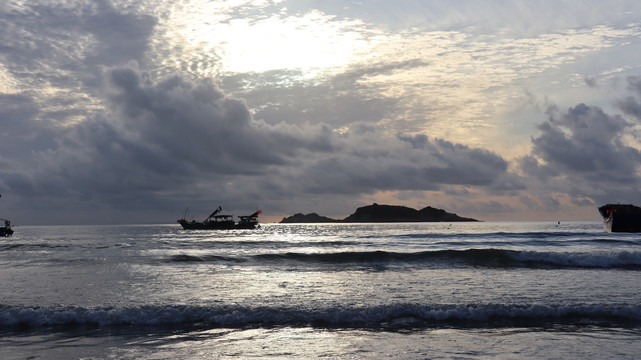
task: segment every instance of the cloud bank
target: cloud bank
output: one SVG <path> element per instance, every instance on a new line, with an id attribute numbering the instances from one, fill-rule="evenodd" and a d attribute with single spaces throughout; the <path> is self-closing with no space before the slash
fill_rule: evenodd
<path id="1" fill-rule="evenodd" d="M 638 189 L 641 184 L 640 178 L 641 154 L 639 150 L 639 127 L 641 119 L 639 115 L 641 92 L 641 77 L 628 77 L 628 94 L 616 102 L 616 107 L 620 110 L 620 114 L 608 114 L 601 107 L 578 104 L 563 112 L 554 106 L 548 109 L 548 119 L 538 126 L 541 135 L 532 137 L 532 154 L 520 159 L 519 163 L 525 174 L 543 184 L 547 184 L 580 198 L 591 198 L 597 205 L 609 202 L 640 202 L 641 198 L 634 189 Z"/>
<path id="2" fill-rule="evenodd" d="M 633 61 L 640 45 L 637 3 L 624 1 L 615 6 L 594 2 L 574 12 L 575 4 L 516 2 L 506 11 L 502 3 L 460 9 L 447 2 L 418 4 L 404 0 L 391 6 L 375 3 L 264 1 L 210 2 L 71 0 L 62 2 L 18 1 L 0 3 L 0 194 L 0 214 L 22 224 L 171 222 L 188 206 L 200 215 L 217 206 L 239 212 L 260 209 L 275 216 L 310 211 L 344 218 L 355 206 L 375 202 L 417 206 L 432 205 L 480 219 L 590 217 L 596 205 L 605 202 L 641 202 L 637 194 L 639 180 L 641 89 L 638 64 Z"/>
<path id="3" fill-rule="evenodd" d="M 116 212 L 162 202 L 172 206 L 201 200 L 251 203 L 253 196 L 267 202 L 271 196 L 296 198 L 303 194 L 348 196 L 355 200 L 361 195 L 383 190 L 437 190 L 449 184 L 489 187 L 497 185 L 507 173 L 507 161 L 492 152 L 422 135 L 404 135 L 388 136 L 366 123 L 338 132 L 324 124 L 292 125 L 284 122 L 272 125 L 253 118 L 245 102 L 225 95 L 211 80 L 192 82 L 175 76 L 156 83 L 135 67 L 114 68 L 106 74 L 108 107 L 105 114 L 71 126 L 37 128 L 34 133 L 50 139 L 49 145 L 31 153 L 29 163 L 39 166 L 2 171 L 2 191 L 43 202 L 62 201 L 80 209 L 106 203 Z M 246 193 L 236 188 L 239 178 L 241 187 L 252 189 Z"/>

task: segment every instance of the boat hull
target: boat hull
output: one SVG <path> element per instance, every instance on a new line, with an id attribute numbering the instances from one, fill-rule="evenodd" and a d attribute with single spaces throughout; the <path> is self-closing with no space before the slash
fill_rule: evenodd
<path id="1" fill-rule="evenodd" d="M 0 230 L 0 237 L 8 237 L 12 235 L 13 234 L 13 230 L 10 228 L 5 227 L 1 227 Z"/>
<path id="2" fill-rule="evenodd" d="M 194 221 L 178 220 L 179 224 L 186 230 L 222 230 L 245 229 L 256 229 L 257 225 L 256 223 L 236 223 L 232 221 L 230 222 L 198 222 Z"/>
<path id="3" fill-rule="evenodd" d="M 630 204 L 608 204 L 599 208 L 599 211 L 603 219 L 603 223 L 605 231 L 610 232 L 628 232 L 632 233 L 641 232 L 641 208 Z"/>
<path id="4" fill-rule="evenodd" d="M 250 215 L 244 216 L 240 216 L 240 221 L 236 223 L 233 219 L 233 215 L 220 215 L 222 208 L 219 206 L 212 214 L 203 221 L 199 222 L 194 220 L 188 221 L 184 217 L 178 220 L 178 223 L 186 230 L 222 230 L 245 229 L 255 229 L 259 227 L 258 222 L 258 215 L 263 212 L 259 210 Z"/>

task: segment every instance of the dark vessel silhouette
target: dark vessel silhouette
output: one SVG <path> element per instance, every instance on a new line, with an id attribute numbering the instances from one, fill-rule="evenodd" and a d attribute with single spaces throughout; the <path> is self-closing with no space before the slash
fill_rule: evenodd
<path id="1" fill-rule="evenodd" d="M 609 232 L 641 232 L 641 207 L 630 204 L 607 204 L 598 208 L 599 212 L 603 219 L 604 229 Z"/>
<path id="2" fill-rule="evenodd" d="M 0 237 L 6 237 L 11 236 L 14 232 L 11 227 L 11 224 L 9 220 L 0 218 L 0 221 L 4 221 L 4 226 L 2 227 L 0 227 Z M 0 196 L 1 198 L 1 194 Z"/>
<path id="3" fill-rule="evenodd" d="M 0 237 L 7 237 L 12 235 L 14 231 L 12 230 L 11 225 L 9 220 L 5 219 L 0 219 L 0 221 L 4 221 L 4 226 L 2 227 L 0 227 Z"/>
<path id="4" fill-rule="evenodd" d="M 201 222 L 193 220 L 189 221 L 184 217 L 178 220 L 178 223 L 186 230 L 221 230 L 244 229 L 254 229 L 259 227 L 258 219 L 258 215 L 262 213 L 261 209 L 250 215 L 239 216 L 239 221 L 235 222 L 233 219 L 233 215 L 220 215 L 222 208 L 219 206 L 211 215 Z"/>

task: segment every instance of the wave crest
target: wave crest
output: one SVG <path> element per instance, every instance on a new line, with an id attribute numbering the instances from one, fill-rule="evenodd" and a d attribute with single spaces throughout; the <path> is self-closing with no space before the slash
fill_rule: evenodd
<path id="1" fill-rule="evenodd" d="M 197 262 L 265 264 L 304 265 L 375 265 L 390 266 L 410 264 L 418 266 L 436 266 L 443 267 L 462 266 L 516 268 L 613 268 L 641 270 L 641 252 L 621 251 L 617 252 L 601 253 L 546 252 L 509 250 L 488 248 L 490 249 L 446 250 L 426 251 L 407 253 L 383 251 L 338 252 L 330 253 L 293 253 L 261 254 L 244 257 L 225 257 L 210 255 L 201 256 L 177 255 L 170 258 L 169 262 Z"/>
<path id="2" fill-rule="evenodd" d="M 41 327 L 71 325 L 134 325 L 138 326 L 201 325 L 228 327 L 261 326 L 298 326 L 377 327 L 411 323 L 429 327 L 459 324 L 482 326 L 492 326 L 499 324 L 537 325 L 542 322 L 551 323 L 573 322 L 590 323 L 618 323 L 641 327 L 641 305 L 546 305 L 540 304 L 520 305 L 498 304 L 436 305 L 399 304 L 378 306 L 350 308 L 334 307 L 313 309 L 290 307 L 199 306 L 176 305 L 158 306 L 85 308 L 81 307 L 32 307 L 0 306 L 0 327 Z"/>

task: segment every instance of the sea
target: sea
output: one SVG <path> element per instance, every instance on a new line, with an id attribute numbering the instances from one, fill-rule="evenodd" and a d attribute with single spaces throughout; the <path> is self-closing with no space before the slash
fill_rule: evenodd
<path id="1" fill-rule="evenodd" d="M 176 224 L 105 226 L 19 226 L 12 237 L 0 239 L 0 359 L 641 359 L 641 234 L 605 233 L 600 222 L 468 222 L 462 223 L 294 224 L 262 224 L 258 230 L 188 231 Z"/>

